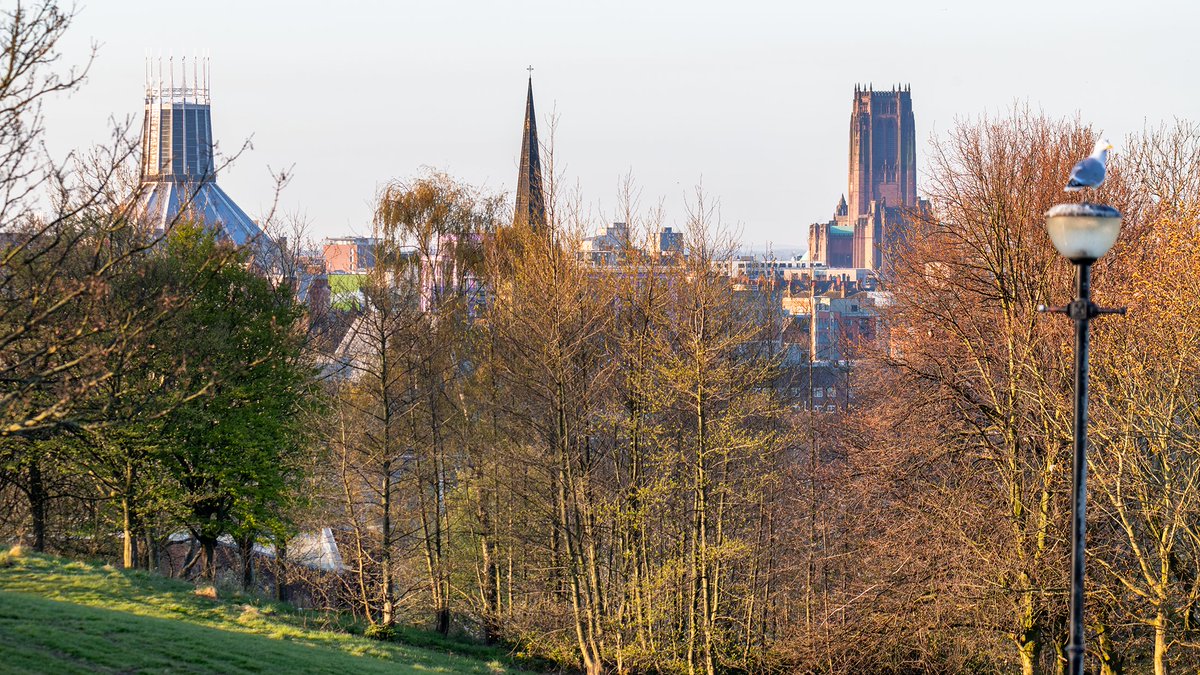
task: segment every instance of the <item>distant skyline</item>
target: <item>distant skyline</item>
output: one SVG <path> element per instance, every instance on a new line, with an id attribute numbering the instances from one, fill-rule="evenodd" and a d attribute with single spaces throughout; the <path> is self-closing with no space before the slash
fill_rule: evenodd
<path id="1" fill-rule="evenodd" d="M 670 225 L 681 225 L 693 187 L 702 181 L 707 194 L 720 200 L 723 221 L 739 231 L 747 249 L 761 251 L 768 240 L 783 249 L 805 244 L 809 223 L 828 220 L 846 184 L 849 115 L 854 85 L 911 85 L 917 132 L 919 189 L 924 186 L 929 136 L 949 130 L 957 118 L 1003 113 L 1018 101 L 1056 117 L 1080 116 L 1119 145 L 1126 134 L 1176 118 L 1200 119 L 1195 35 L 1200 9 L 1186 2 L 992 3 L 909 2 L 806 3 L 620 2 L 597 3 L 519 2 L 388 3 L 246 2 L 173 3 L 117 1 L 85 4 L 62 44 L 63 65 L 83 62 L 92 39 L 101 46 L 83 90 L 47 103 L 48 146 L 56 156 L 108 139 L 109 117 L 141 119 L 145 55 L 211 53 L 213 134 L 227 153 L 251 137 L 254 147 L 220 175 L 221 186 L 254 218 L 268 209 L 273 191 L 268 169 L 290 169 L 294 179 L 280 201 L 283 211 L 305 213 L 316 237 L 369 233 L 373 197 L 381 183 L 432 167 L 493 191 L 515 192 L 527 72 L 531 64 L 542 141 L 549 140 L 551 114 L 557 114 L 556 158 L 570 188 L 578 183 L 597 227 L 616 217 L 618 182 L 629 172 L 640 186 L 646 211 L 662 199 Z"/>

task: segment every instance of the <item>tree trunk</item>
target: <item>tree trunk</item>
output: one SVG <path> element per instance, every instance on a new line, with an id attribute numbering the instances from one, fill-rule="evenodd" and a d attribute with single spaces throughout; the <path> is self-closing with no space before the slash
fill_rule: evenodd
<path id="1" fill-rule="evenodd" d="M 33 532 L 33 549 L 38 552 L 45 552 L 46 520 L 46 504 L 47 498 L 39 461 L 35 460 L 28 465 L 28 493 Z"/>
<path id="2" fill-rule="evenodd" d="M 239 547 L 241 567 L 241 582 L 242 590 L 248 592 L 254 587 L 254 580 L 253 549 L 254 537 L 242 537 L 239 542 Z"/>
<path id="3" fill-rule="evenodd" d="M 499 641 L 500 603 L 500 570 L 498 564 L 498 554 L 489 535 L 492 521 L 488 514 L 482 496 L 477 511 L 481 526 L 485 533 L 480 538 L 482 572 L 480 580 L 480 593 L 483 606 L 483 617 L 484 639 L 487 644 L 494 644 Z"/>
<path id="4" fill-rule="evenodd" d="M 134 507 L 132 501 L 136 474 L 135 467 L 131 462 L 127 462 L 125 468 L 125 476 L 121 500 L 123 527 L 123 565 L 125 569 L 133 569 L 136 565 L 138 554 L 138 550 L 135 532 L 135 520 Z"/>
<path id="5" fill-rule="evenodd" d="M 185 556 L 184 562 L 179 572 L 179 578 L 186 578 L 195 565 L 201 558 L 197 540 L 193 538 L 189 540 L 189 549 Z"/>
<path id="6" fill-rule="evenodd" d="M 1112 642 L 1108 634 L 1108 626 L 1101 624 L 1097 630 L 1097 647 L 1099 651 L 1100 661 L 1100 675 L 1121 675 L 1123 672 L 1123 660 L 1116 651 Z"/>
<path id="7" fill-rule="evenodd" d="M 340 474 L 343 488 L 344 504 L 353 531 L 354 571 L 357 594 L 357 605 L 361 607 L 365 619 L 370 623 L 374 620 L 372 608 L 371 596 L 368 590 L 368 573 L 366 567 L 366 552 L 363 544 L 364 534 L 356 506 L 355 493 L 351 486 L 350 469 L 350 452 L 346 437 L 345 418 L 339 417 L 340 442 L 342 453 Z"/>
<path id="8" fill-rule="evenodd" d="M 703 644 L 702 670 L 708 675 L 713 675 L 714 671 L 712 623 L 714 603 L 708 538 L 709 478 L 706 460 L 708 449 L 708 412 L 705 405 L 706 397 L 702 385 L 697 385 L 694 396 L 696 431 L 695 500 L 696 513 L 695 518 L 696 553 L 695 570 L 698 577 L 698 599 L 693 602 L 693 606 L 700 606 L 699 627 Z M 703 373 L 696 372 L 696 383 L 704 382 Z"/>
<path id="9" fill-rule="evenodd" d="M 281 537 L 276 544 L 275 597 L 277 601 L 282 603 L 289 602 L 289 597 L 287 579 L 287 542 L 286 537 Z"/>
<path id="10" fill-rule="evenodd" d="M 1155 637 L 1153 659 L 1155 675 L 1166 675 L 1167 671 L 1166 664 L 1166 659 L 1168 647 L 1167 635 L 1168 619 L 1164 610 L 1160 607 L 1155 619 L 1154 625 Z"/>
<path id="11" fill-rule="evenodd" d="M 123 527 L 123 567 L 126 569 L 132 569 L 136 566 L 136 562 L 138 555 L 138 550 L 136 538 L 134 531 L 134 518 L 129 496 L 124 496 L 121 500 Z"/>
<path id="12" fill-rule="evenodd" d="M 210 582 L 215 582 L 216 576 L 216 550 L 217 538 L 210 536 L 200 536 L 199 539 L 203 553 L 201 577 Z"/>
<path id="13" fill-rule="evenodd" d="M 146 569 L 154 571 L 159 569 L 159 551 L 154 539 L 154 535 L 150 528 L 146 527 L 143 533 L 145 538 L 146 560 L 147 565 Z"/>
<path id="14" fill-rule="evenodd" d="M 414 472 L 415 472 L 423 538 L 423 549 L 430 595 L 430 604 L 434 613 L 436 631 L 444 636 L 449 634 L 449 612 L 447 591 L 443 582 L 442 537 L 441 497 L 442 483 L 438 460 L 437 435 L 437 422 L 432 420 L 431 425 L 432 432 L 433 476 L 426 482 L 424 464 L 419 453 L 415 455 Z M 432 504 L 426 492 L 426 483 L 430 485 L 433 493 Z"/>
<path id="15" fill-rule="evenodd" d="M 561 539 L 565 556 L 566 574 L 572 607 L 575 632 L 585 671 L 589 674 L 602 672 L 603 666 L 595 640 L 592 620 L 589 614 L 593 609 L 588 603 L 582 578 L 583 556 L 575 539 L 573 529 L 579 527 L 579 512 L 572 501 L 576 487 L 572 478 L 569 433 L 565 404 L 566 398 L 564 385 L 560 381 L 556 385 L 557 400 L 555 406 L 556 425 L 554 441 L 558 452 L 558 473 L 559 481 L 556 487 L 556 511 L 558 518 L 557 529 L 562 531 Z"/>
<path id="16" fill-rule="evenodd" d="M 1018 654 L 1021 666 L 1021 671 L 1022 675 L 1036 675 L 1038 672 L 1038 660 L 1040 653 L 1040 642 L 1034 637 L 1032 637 L 1031 632 L 1027 632 L 1021 636 L 1018 642 Z"/>
<path id="17" fill-rule="evenodd" d="M 1034 675 L 1040 671 L 1039 662 L 1044 645 L 1042 626 L 1039 622 L 1034 605 L 1034 600 L 1031 593 L 1024 593 L 1016 610 L 1016 623 L 1019 629 L 1015 639 L 1023 675 Z M 1029 588 L 1031 585 L 1027 576 L 1023 574 L 1018 576 L 1021 588 Z"/>
<path id="18" fill-rule="evenodd" d="M 381 611 L 381 624 L 388 627 L 394 623 L 393 577 L 391 508 L 392 504 L 392 475 L 391 462 L 386 460 L 382 463 L 381 500 L 382 517 L 381 534 L 381 583 L 382 604 Z"/>
<path id="19" fill-rule="evenodd" d="M 435 581 L 438 585 L 437 632 L 443 635 L 449 635 L 451 614 L 450 605 L 450 591 L 446 557 L 450 533 L 445 500 L 447 477 L 442 436 L 442 424 L 438 406 L 444 386 L 440 377 L 430 374 L 430 429 L 432 436 L 432 448 L 434 455 L 434 519 L 433 558 L 436 563 L 435 569 Z"/>

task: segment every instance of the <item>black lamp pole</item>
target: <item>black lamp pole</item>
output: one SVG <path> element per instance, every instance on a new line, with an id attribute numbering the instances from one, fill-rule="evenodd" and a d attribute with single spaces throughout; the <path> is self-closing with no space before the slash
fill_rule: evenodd
<path id="1" fill-rule="evenodd" d="M 1074 433 L 1072 475 L 1072 531 L 1070 617 L 1070 629 L 1067 649 L 1069 661 L 1068 675 L 1084 675 L 1084 626 L 1083 622 L 1085 555 L 1087 452 L 1087 440 L 1089 337 L 1089 321 L 1100 314 L 1125 314 L 1125 308 L 1112 309 L 1099 307 L 1091 301 L 1090 284 L 1091 265 L 1094 259 L 1073 259 L 1076 270 L 1076 298 L 1066 307 L 1038 307 L 1039 310 L 1066 314 L 1075 324 L 1076 338 L 1074 380 L 1075 393 L 1074 410 Z"/>
<path id="2" fill-rule="evenodd" d="M 1076 298 L 1069 306 L 1068 315 L 1075 323 L 1076 338 L 1074 384 L 1075 389 L 1073 462 L 1072 467 L 1072 550 L 1071 560 L 1072 580 L 1070 603 L 1070 628 L 1068 649 L 1069 663 L 1069 675 L 1084 675 L 1084 630 L 1083 623 L 1086 509 L 1088 380 L 1089 350 L 1089 322 L 1095 307 L 1090 298 L 1090 279 L 1091 261 L 1076 263 Z"/>

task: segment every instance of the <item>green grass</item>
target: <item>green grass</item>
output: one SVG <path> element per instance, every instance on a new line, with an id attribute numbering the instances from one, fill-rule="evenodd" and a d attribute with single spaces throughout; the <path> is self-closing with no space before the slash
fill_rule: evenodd
<path id="1" fill-rule="evenodd" d="M 360 301 L 358 293 L 367 277 L 361 274 L 331 274 L 327 277 L 330 288 L 331 298 L 331 304 L 335 309 L 346 310 L 358 308 Z"/>
<path id="2" fill-rule="evenodd" d="M 304 627 L 302 615 L 272 604 L 227 600 L 213 600 L 197 595 L 192 585 L 144 572 L 127 572 L 105 565 L 68 561 L 26 553 L 0 554 L 0 672 L 119 673 L 499 673 L 512 672 L 496 658 L 489 661 L 401 644 L 385 643 L 351 635 Z"/>
<path id="3" fill-rule="evenodd" d="M 327 276 L 331 293 L 335 294 L 342 293 L 353 292 L 359 290 L 367 276 L 360 274 L 331 274 Z"/>

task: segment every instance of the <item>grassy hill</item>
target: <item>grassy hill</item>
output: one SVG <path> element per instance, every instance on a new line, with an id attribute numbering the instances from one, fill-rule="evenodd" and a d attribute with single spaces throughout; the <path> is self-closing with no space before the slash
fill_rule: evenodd
<path id="1" fill-rule="evenodd" d="M 140 571 L 125 572 L 106 565 L 68 561 L 16 551 L 0 554 L 0 670 L 7 672 L 95 673 L 99 672 L 260 673 L 510 673 L 498 658 L 487 660 L 305 627 L 303 615 L 272 604 L 212 599 L 196 593 L 192 585 Z M 485 658 L 490 653 L 484 648 L 476 648 Z"/>

